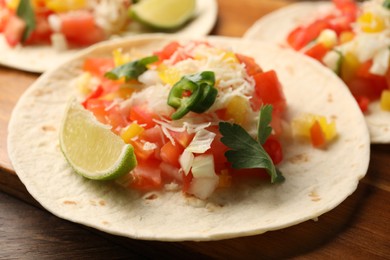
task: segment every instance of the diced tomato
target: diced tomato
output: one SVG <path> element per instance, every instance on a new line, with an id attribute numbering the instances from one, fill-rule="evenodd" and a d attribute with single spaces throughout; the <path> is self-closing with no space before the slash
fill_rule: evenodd
<path id="1" fill-rule="evenodd" d="M 258 73 L 264 72 L 263 71 L 259 65 L 258 65 L 254 59 L 254 58 L 244 55 L 236 53 L 236 56 L 240 63 L 245 65 L 246 70 L 249 76 L 252 76 Z"/>
<path id="2" fill-rule="evenodd" d="M 377 81 L 370 79 L 358 77 L 355 77 L 347 83 L 347 85 L 353 95 L 353 96 L 358 97 L 363 96 L 368 98 L 371 100 L 376 100 L 380 98 L 381 92 L 385 89 L 387 89 L 387 84 L 386 86 L 385 81 Z"/>
<path id="3" fill-rule="evenodd" d="M 112 131 L 118 134 L 121 129 L 128 125 L 128 123 L 125 116 L 120 112 L 120 109 L 118 105 L 114 105 L 116 106 L 110 106 L 108 110 L 107 120 L 108 124 L 112 126 Z"/>
<path id="4" fill-rule="evenodd" d="M 134 188 L 140 190 L 157 190 L 161 188 L 162 186 L 161 170 L 159 167 L 160 162 L 158 161 L 153 160 L 149 160 L 144 162 L 142 161 L 139 162 L 132 172 L 133 177 L 133 181 L 131 185 Z"/>
<path id="5" fill-rule="evenodd" d="M 372 67 L 373 62 L 374 61 L 370 60 L 360 65 L 356 73 L 357 77 L 358 77 L 370 80 L 372 82 L 372 86 L 373 90 L 379 98 L 380 95 L 383 90 L 388 89 L 389 89 L 390 85 L 389 84 L 389 79 L 390 78 L 386 79 L 386 75 L 388 78 L 390 73 L 389 72 L 384 76 L 373 74 L 370 71 L 371 65 Z"/>
<path id="6" fill-rule="evenodd" d="M 286 107 L 286 100 L 283 91 L 282 87 L 279 81 L 276 72 L 273 70 L 272 70 L 254 75 L 254 79 L 256 84 L 255 89 L 255 93 L 261 104 L 269 104 L 273 105 L 273 110 L 278 113 L 282 113 Z"/>
<path id="7" fill-rule="evenodd" d="M 103 40 L 106 38 L 104 32 L 101 28 L 96 25 L 93 14 L 91 12 L 84 10 L 79 10 L 75 11 L 63 13 L 58 14 L 61 21 L 61 31 L 65 36 L 67 38 L 68 42 L 77 45 L 90 45 Z"/>
<path id="8" fill-rule="evenodd" d="M 156 150 L 157 149 L 145 149 L 144 143 L 142 140 L 138 140 L 134 141 L 130 140 L 130 144 L 134 147 L 134 151 L 137 158 L 139 160 L 147 161 L 148 160 L 155 154 Z"/>
<path id="9" fill-rule="evenodd" d="M 370 103 L 370 99 L 364 96 L 359 96 L 354 98 L 356 99 L 356 100 L 360 108 L 363 113 L 368 111 L 368 107 Z"/>
<path id="10" fill-rule="evenodd" d="M 280 163 L 283 159 L 283 153 L 281 144 L 278 139 L 274 136 L 270 135 L 272 136 L 269 136 L 265 143 L 263 144 L 263 148 L 264 148 L 271 158 L 274 164 L 276 164 Z"/>
<path id="11" fill-rule="evenodd" d="M 192 182 L 193 176 L 191 172 L 190 172 L 187 174 L 186 175 L 183 171 L 182 173 L 182 177 L 183 181 L 182 191 L 184 192 L 188 192 L 191 185 L 191 180 Z"/>
<path id="12" fill-rule="evenodd" d="M 154 144 L 157 146 L 155 154 L 155 158 L 161 160 L 160 154 L 160 150 L 167 141 L 167 139 L 163 133 L 161 127 L 156 125 L 157 126 L 147 129 L 145 129 L 140 135 L 140 139 Z"/>
<path id="13" fill-rule="evenodd" d="M 24 20 L 15 15 L 14 15 L 9 18 L 7 23 L 4 29 L 4 36 L 8 44 L 12 47 L 14 47 L 21 42 L 23 34 L 26 28 L 26 24 Z"/>
<path id="14" fill-rule="evenodd" d="M 178 144 L 175 144 L 175 145 L 170 141 L 169 141 L 162 146 L 160 152 L 160 156 L 162 160 L 163 161 L 168 163 L 174 166 L 179 167 L 180 167 L 179 158 L 179 157 L 183 152 L 184 150 L 185 149 Z"/>
<path id="15" fill-rule="evenodd" d="M 156 63 L 160 63 L 165 60 L 170 58 L 177 50 L 177 49 L 182 46 L 177 42 L 176 41 L 172 41 L 167 45 L 160 51 L 154 52 L 154 55 L 158 56 L 158 62 Z M 178 56 L 178 60 L 173 63 L 175 63 L 181 60 L 180 59 Z"/>
<path id="16" fill-rule="evenodd" d="M 107 113 L 106 108 L 110 103 L 111 105 L 111 101 L 107 101 L 98 99 L 90 99 L 86 100 L 85 104 L 83 104 L 87 110 L 91 111 L 99 121 L 105 124 L 107 124 L 107 117 L 106 119 Z"/>
<path id="17" fill-rule="evenodd" d="M 5 7 L 5 3 L 4 6 L 4 7 L 0 5 L 0 32 L 3 32 L 10 18 L 10 17 L 14 16 L 14 13 L 12 11 Z"/>
<path id="18" fill-rule="evenodd" d="M 290 46 L 296 50 L 299 50 L 318 37 L 323 30 L 329 28 L 329 23 L 325 20 L 320 19 L 312 23 L 307 26 L 304 26 L 298 27 L 289 34 L 287 38 L 287 42 L 288 42 Z"/>
<path id="19" fill-rule="evenodd" d="M 186 131 L 180 132 L 170 131 L 170 135 L 172 136 L 175 141 L 176 142 L 184 148 L 185 148 L 189 145 L 192 140 L 194 136 L 194 134 L 190 134 Z"/>
<path id="20" fill-rule="evenodd" d="M 115 67 L 114 60 L 111 58 L 85 58 L 83 66 L 83 70 L 90 73 L 95 76 L 102 77 L 103 77 L 106 72 L 114 68 Z"/>
<path id="21" fill-rule="evenodd" d="M 310 132 L 311 142 L 314 147 L 322 147 L 326 142 L 326 138 L 324 133 L 319 122 L 316 120 L 310 129 Z"/>
<path id="22" fill-rule="evenodd" d="M 218 173 L 227 168 L 227 164 L 228 162 L 226 156 L 225 158 L 225 153 L 228 149 L 228 147 L 221 142 L 221 138 L 222 136 L 221 134 L 218 130 L 210 129 L 210 131 L 213 131 L 216 135 L 212 143 L 211 144 L 210 149 L 205 153 L 208 153 L 213 154 L 214 160 L 215 172 Z"/>
<path id="23" fill-rule="evenodd" d="M 30 35 L 26 40 L 25 44 L 39 44 L 46 43 L 46 44 L 50 43 L 50 39 L 52 32 L 51 28 L 46 17 L 44 15 L 40 15 L 36 14 L 35 19 L 36 23 L 36 27 L 35 28 Z"/>
<path id="24" fill-rule="evenodd" d="M 158 118 L 158 116 L 148 111 L 147 107 L 145 106 L 132 106 L 130 112 L 129 118 L 131 121 L 135 121 L 139 124 L 142 125 L 146 125 L 145 128 L 151 128 L 155 126 L 156 124 L 153 120 Z"/>
<path id="25" fill-rule="evenodd" d="M 95 90 L 88 95 L 82 103 L 82 105 L 86 108 L 87 108 L 87 104 L 89 100 L 94 99 L 100 97 L 103 93 L 103 89 L 101 85 L 99 85 Z"/>
<path id="26" fill-rule="evenodd" d="M 304 52 L 306 55 L 319 61 L 321 63 L 323 58 L 329 50 L 325 45 L 321 43 L 318 43 L 316 44 Z"/>
<path id="27" fill-rule="evenodd" d="M 179 167 L 176 167 L 170 164 L 163 161 L 164 162 L 161 162 L 159 166 L 161 170 L 162 178 L 164 183 L 177 182 L 175 183 L 182 184 L 183 182 L 183 177 L 182 172 Z"/>

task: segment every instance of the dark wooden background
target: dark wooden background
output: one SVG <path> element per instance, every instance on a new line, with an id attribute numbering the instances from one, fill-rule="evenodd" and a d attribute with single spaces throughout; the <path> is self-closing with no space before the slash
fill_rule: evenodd
<path id="1" fill-rule="evenodd" d="M 6 142 L 8 120 L 13 107 L 22 93 L 39 75 L 0 67 L 0 244 L 0 259 L 112 259 L 135 258 L 237 258 L 278 259 L 285 258 L 308 259 L 390 259 L 390 203 L 390 145 L 372 145 L 371 163 L 367 175 L 360 183 L 357 190 L 339 206 L 320 217 L 318 222 L 310 221 L 288 228 L 256 236 L 209 242 L 190 242 L 172 243 L 153 241 L 142 241 L 113 236 L 60 219 L 40 208 L 39 204 L 30 196 L 14 172 L 7 155 Z M 218 0 L 219 10 L 218 21 L 212 33 L 213 35 L 240 36 L 261 16 L 294 1 L 282 0 L 246 0 L 236 1 Z"/>

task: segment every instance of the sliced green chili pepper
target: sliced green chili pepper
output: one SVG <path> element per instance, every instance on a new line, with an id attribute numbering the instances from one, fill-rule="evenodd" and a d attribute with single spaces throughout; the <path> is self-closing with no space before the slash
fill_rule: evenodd
<path id="1" fill-rule="evenodd" d="M 383 5 L 385 8 L 390 9 L 390 0 L 385 0 L 383 3 Z"/>
<path id="2" fill-rule="evenodd" d="M 172 119 L 175 120 L 179 119 L 186 115 L 190 111 L 198 113 L 203 113 L 212 106 L 215 101 L 218 91 L 214 86 L 215 84 L 215 76 L 214 72 L 208 71 L 204 71 L 204 72 L 187 76 L 182 77 L 182 79 L 173 86 L 169 94 L 168 101 L 168 105 L 172 106 L 172 107 L 177 109 L 175 113 L 172 114 Z M 191 92 L 190 96 L 187 97 L 182 95 L 187 91 Z"/>
<path id="3" fill-rule="evenodd" d="M 116 67 L 110 71 L 106 72 L 104 76 L 112 80 L 117 80 L 123 77 L 124 77 L 126 82 L 131 79 L 138 79 L 139 76 L 147 70 L 147 65 L 157 61 L 159 57 L 155 56 L 149 56 L 144 58 L 127 63 L 120 66 Z"/>

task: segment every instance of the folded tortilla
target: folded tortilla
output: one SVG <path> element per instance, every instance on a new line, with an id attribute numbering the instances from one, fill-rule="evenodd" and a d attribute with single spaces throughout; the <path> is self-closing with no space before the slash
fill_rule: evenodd
<path id="1" fill-rule="evenodd" d="M 33 197 L 46 209 L 59 217 L 113 234 L 144 240 L 178 241 L 191 240 L 199 241 L 223 239 L 257 234 L 283 228 L 316 218 L 336 207 L 356 189 L 360 179 L 366 175 L 370 154 L 369 134 L 363 116 L 349 91 L 334 74 L 317 63 L 292 51 L 276 47 L 263 42 L 220 37 L 204 38 L 216 47 L 230 48 L 235 52 L 254 57 L 257 63 L 265 70 L 275 69 L 283 86 L 288 105 L 286 119 L 289 120 L 304 113 L 316 113 L 335 119 L 339 137 L 325 149 L 314 149 L 310 143 L 290 140 L 283 141 L 284 161 L 278 166 L 286 178 L 284 183 L 274 185 L 264 181 L 240 184 L 228 189 L 219 189 L 208 199 L 204 201 L 185 195 L 180 191 L 158 191 L 142 194 L 137 191 L 122 188 L 113 182 L 103 182 L 88 180 L 75 173 L 62 155 L 59 145 L 59 128 L 68 100 L 78 93 L 70 81 L 81 73 L 81 67 L 85 57 L 111 57 L 112 50 L 121 47 L 124 52 L 132 50 L 149 55 L 173 40 L 178 40 L 184 44 L 190 38 L 161 35 L 140 35 L 128 40 L 102 43 L 86 50 L 57 68 L 44 73 L 22 96 L 14 109 L 9 125 L 8 145 L 9 155 L 17 174 Z"/>
<path id="2" fill-rule="evenodd" d="M 31 72 L 41 73 L 65 61 L 82 49 L 71 49 L 63 51 L 57 51 L 52 46 L 46 45 L 18 46 L 11 48 L 7 43 L 3 35 L 0 33 L 0 65 Z M 174 33 L 185 36 L 186 35 L 194 37 L 207 35 L 212 29 L 217 19 L 217 4 L 215 0 L 197 0 L 196 3 L 197 4 L 195 18 L 192 20 L 182 28 Z M 150 33 L 151 31 L 144 27 L 138 26 L 133 26 L 129 28 L 130 31 L 115 37 L 131 37 L 138 34 L 146 33 Z"/>
<path id="3" fill-rule="evenodd" d="M 286 40 L 288 34 L 294 29 L 300 25 L 309 23 L 318 17 L 322 14 L 325 14 L 334 8 L 331 2 L 302 2 L 298 3 L 294 3 L 269 14 L 256 21 L 247 31 L 243 37 L 247 39 L 263 40 L 286 47 L 288 47 Z M 369 108 L 369 112 L 364 115 L 369 128 L 371 143 L 390 143 L 390 112 L 381 110 L 378 100 L 370 104 Z"/>

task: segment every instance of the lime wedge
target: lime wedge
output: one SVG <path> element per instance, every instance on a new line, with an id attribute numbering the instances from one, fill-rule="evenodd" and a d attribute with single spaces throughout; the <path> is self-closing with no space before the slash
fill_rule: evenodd
<path id="1" fill-rule="evenodd" d="M 89 179 L 102 180 L 108 180 L 117 178 L 129 172 L 135 167 L 137 163 L 133 148 L 130 144 L 125 144 L 122 139 L 111 131 L 110 127 L 99 122 L 90 111 L 84 109 L 77 101 L 73 99 L 69 103 L 67 107 L 65 116 L 62 122 L 60 133 L 60 147 L 65 157 L 73 169 L 79 174 Z"/>
<path id="2" fill-rule="evenodd" d="M 190 19 L 194 15 L 196 7 L 196 0 L 143 0 L 131 6 L 130 13 L 133 19 L 143 24 L 157 29 L 170 30 L 175 29 L 181 26 Z"/>

